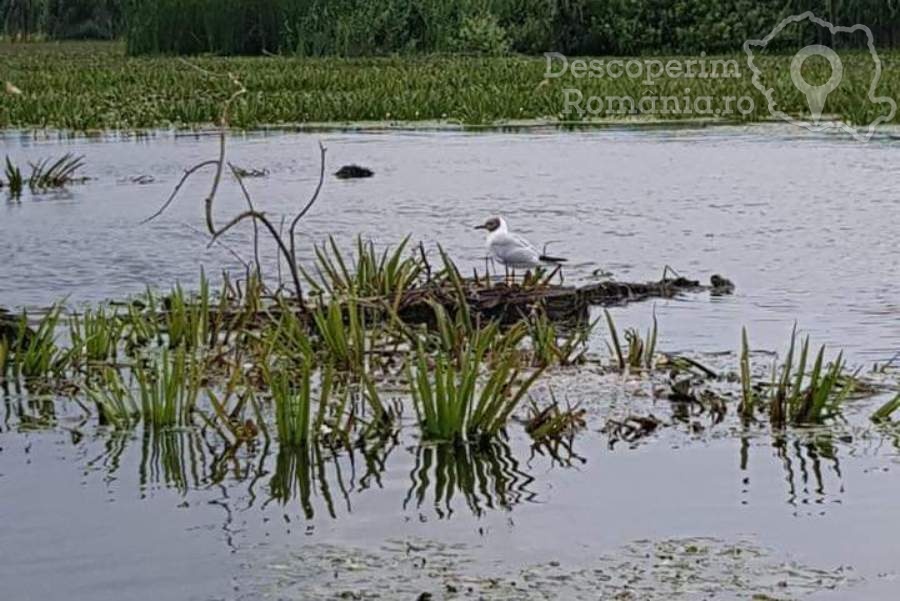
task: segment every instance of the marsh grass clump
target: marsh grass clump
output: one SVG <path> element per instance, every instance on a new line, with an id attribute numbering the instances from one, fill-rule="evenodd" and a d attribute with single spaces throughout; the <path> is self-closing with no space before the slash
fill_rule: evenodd
<path id="1" fill-rule="evenodd" d="M 425 271 L 423 260 L 413 256 L 404 256 L 409 243 L 408 235 L 394 248 L 385 248 L 380 254 L 376 249 L 374 243 L 357 236 L 355 252 L 350 261 L 346 260 L 333 237 L 329 237 L 328 243 L 315 247 L 316 257 L 315 268 L 318 278 L 314 278 L 304 271 L 305 280 L 319 293 L 326 293 L 333 297 L 347 297 L 385 299 L 395 310 L 403 295 Z"/>
<path id="2" fill-rule="evenodd" d="M 571 327 L 561 328 L 542 312 L 529 320 L 529 336 L 536 365 L 551 366 L 549 365 L 571 366 L 583 363 L 587 352 L 589 339 L 598 321 L 597 320 L 584 324 L 577 324 Z"/>
<path id="3" fill-rule="evenodd" d="M 312 371 L 307 363 L 304 363 L 299 373 L 293 373 L 286 370 L 279 370 L 267 373 L 266 379 L 275 409 L 275 419 L 279 443 L 288 446 L 301 446 L 313 441 L 317 441 L 322 434 L 334 382 L 334 370 L 330 366 L 323 369 L 320 377 L 318 401 L 314 397 L 312 389 Z M 335 413 L 336 421 L 331 423 L 332 431 L 349 442 L 349 432 L 351 425 L 345 422 L 346 396 L 342 402 L 338 403 Z"/>
<path id="4" fill-rule="evenodd" d="M 628 347 L 624 353 L 615 323 L 609 311 L 604 309 L 610 340 L 607 345 L 614 357 L 620 370 L 630 369 L 637 370 L 645 369 L 652 370 L 656 349 L 658 333 L 658 324 L 654 313 L 653 322 L 646 335 L 642 338 L 640 332 L 634 328 L 627 329 L 624 336 Z"/>
<path id="5" fill-rule="evenodd" d="M 118 430 L 128 431 L 139 422 L 141 417 L 141 411 L 135 401 L 134 397 L 127 388 L 118 370 L 110 367 L 103 367 L 90 381 L 85 388 L 85 393 L 97 408 L 98 419 L 100 426 L 110 426 Z"/>
<path id="6" fill-rule="evenodd" d="M 507 353 L 500 357 L 495 357 L 484 381 L 480 382 L 488 346 L 475 342 L 457 358 L 440 353 L 430 358 L 421 346 L 417 349 L 413 367 L 407 367 L 411 394 L 422 434 L 425 439 L 457 442 L 470 441 L 496 436 L 504 429 L 511 415 L 532 385 L 543 371 L 542 367 L 520 382 L 520 359 L 515 353 Z"/>
<path id="7" fill-rule="evenodd" d="M 113 361 L 117 358 L 118 351 L 125 327 L 125 323 L 114 313 L 109 313 L 105 308 L 101 307 L 95 310 L 88 309 L 80 316 L 76 314 L 72 315 L 69 320 L 69 334 L 72 347 L 71 352 L 74 362 L 85 362 L 89 364 L 100 364 Z"/>
<path id="8" fill-rule="evenodd" d="M 765 407 L 771 425 L 776 428 L 821 424 L 841 414 L 841 405 L 854 391 L 857 385 L 857 374 L 847 374 L 842 352 L 830 363 L 824 363 L 825 345 L 821 346 L 810 366 L 810 341 L 808 336 L 800 343 L 798 356 L 796 325 L 791 336 L 787 354 L 781 366 L 773 366 L 767 394 L 757 391 L 763 387 L 754 385 L 751 379 L 751 370 L 746 330 L 742 331 L 741 368 L 741 391 L 742 396 L 740 412 L 745 421 L 753 419 L 756 409 Z"/>
<path id="9" fill-rule="evenodd" d="M 8 155 L 5 160 L 5 172 L 6 182 L 0 182 L 0 184 L 5 184 L 9 189 L 9 194 L 11 198 L 18 199 L 22 194 L 24 186 L 24 180 L 20 168 L 12 163 Z"/>
<path id="10" fill-rule="evenodd" d="M 209 283 L 205 276 L 201 275 L 199 291 L 194 297 L 189 297 L 178 284 L 164 300 L 165 309 L 162 313 L 163 329 L 167 333 L 169 348 L 184 347 L 188 349 L 197 349 L 209 343 L 211 316 L 211 300 Z"/>
<path id="11" fill-rule="evenodd" d="M 158 356 L 149 361 L 149 365 L 138 363 L 134 368 L 133 372 L 137 385 L 137 401 L 145 424 L 155 428 L 186 427 L 192 422 L 190 417 L 196 406 L 200 390 L 201 368 L 196 359 L 182 348 L 171 351 L 164 348 Z M 129 389 L 128 394 L 134 393 Z"/>
<path id="12" fill-rule="evenodd" d="M 351 299 L 344 303 L 334 300 L 326 306 L 320 305 L 313 313 L 315 331 L 321 352 L 340 369 L 360 373 L 366 372 L 368 364 L 368 352 L 375 344 L 374 340 L 379 334 L 378 328 L 366 320 L 365 311 L 359 307 L 356 301 Z"/>
<path id="13" fill-rule="evenodd" d="M 17 339 L 7 348 L 14 376 L 29 379 L 37 379 L 60 375 L 65 370 L 66 356 L 62 349 L 57 345 L 56 337 L 62 309 L 57 305 L 48 311 L 40 320 L 34 330 L 29 326 L 27 314 L 23 312 L 19 322 Z"/>
<path id="14" fill-rule="evenodd" d="M 76 172 L 84 166 L 84 157 L 67 153 L 56 160 L 48 158 L 42 160 L 37 163 L 29 163 L 32 170 L 28 180 L 29 187 L 34 192 L 52 189 L 59 189 L 71 184 L 86 181 L 86 178 L 75 177 Z"/>

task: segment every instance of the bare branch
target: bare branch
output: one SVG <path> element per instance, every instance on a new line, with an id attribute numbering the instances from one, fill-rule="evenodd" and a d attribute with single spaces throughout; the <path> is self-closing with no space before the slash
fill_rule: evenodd
<path id="1" fill-rule="evenodd" d="M 181 179 L 175 187 L 167 201 L 152 215 L 139 223 L 142 225 L 148 223 L 162 214 L 171 204 L 175 199 L 181 188 L 192 175 L 201 169 L 212 165 L 216 165 L 218 161 L 212 160 L 207 160 L 196 165 L 185 171 Z"/>
<path id="2" fill-rule="evenodd" d="M 243 195 L 251 212 L 256 210 L 251 197 L 245 185 L 243 178 L 236 166 L 229 162 L 228 165 L 239 185 Z M 258 274 L 262 276 L 261 264 L 259 252 L 259 229 L 257 221 L 254 218 L 253 223 L 254 235 L 253 242 L 255 267 Z"/>
<path id="3" fill-rule="evenodd" d="M 324 184 L 326 150 L 325 146 L 319 141 L 320 155 L 320 171 L 318 184 L 311 198 L 304 207 L 294 218 L 289 229 L 289 233 L 291 252 L 294 257 L 296 263 L 295 236 L 295 231 L 299 222 L 311 208 L 316 201 Z"/>
<path id="4" fill-rule="evenodd" d="M 294 283 L 298 301 L 301 307 L 304 311 L 302 288 L 295 259 L 281 237 L 278 235 L 278 231 L 268 218 L 264 214 L 257 211 L 245 211 L 234 218 L 214 234 L 210 244 L 211 245 L 222 235 L 238 224 L 246 219 L 252 219 L 257 220 L 263 224 L 272 236 L 289 266 Z"/>

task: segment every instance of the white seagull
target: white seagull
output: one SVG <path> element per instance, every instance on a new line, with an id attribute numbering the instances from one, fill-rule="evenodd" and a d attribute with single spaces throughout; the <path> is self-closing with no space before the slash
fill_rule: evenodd
<path id="1" fill-rule="evenodd" d="M 474 228 L 487 230 L 486 242 L 489 255 L 508 268 L 517 269 L 530 269 L 543 265 L 555 265 L 566 261 L 566 259 L 544 255 L 525 239 L 520 236 L 509 231 L 506 221 L 501 217 L 494 217 L 489 219 L 482 225 L 477 226 Z"/>

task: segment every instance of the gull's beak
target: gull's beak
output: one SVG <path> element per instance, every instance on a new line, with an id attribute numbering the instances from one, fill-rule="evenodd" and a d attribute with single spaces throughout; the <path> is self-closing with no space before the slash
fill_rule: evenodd
<path id="1" fill-rule="evenodd" d="M 487 226 L 483 224 L 474 227 L 475 230 L 483 229 L 487 230 Z"/>

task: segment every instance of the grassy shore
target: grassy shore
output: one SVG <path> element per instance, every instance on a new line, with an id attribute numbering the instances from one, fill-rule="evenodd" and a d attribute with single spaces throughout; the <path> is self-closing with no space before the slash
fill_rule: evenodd
<path id="1" fill-rule="evenodd" d="M 376 121 L 399 122 L 444 122 L 477 125 L 526 120 L 566 121 L 611 120 L 610 115 L 566 113 L 566 88 L 577 88 L 584 99 L 581 106 L 587 107 L 589 97 L 631 97 L 637 102 L 646 95 L 674 98 L 709 96 L 713 110 L 720 110 L 723 97 L 752 99 L 752 111 L 739 111 L 734 103 L 728 115 L 680 111 L 663 115 L 637 107 L 633 114 L 612 116 L 614 120 L 649 119 L 724 119 L 732 121 L 755 121 L 771 118 L 765 99 L 753 86 L 745 54 L 722 57 L 737 62 L 741 77 L 712 79 L 660 78 L 648 85 L 646 78 L 575 78 L 569 73 L 561 78 L 545 79 L 546 62 L 543 58 L 455 56 L 393 57 L 360 59 L 263 57 L 249 58 L 200 57 L 191 59 L 126 57 L 122 44 L 108 43 L 0 44 L 0 76 L 6 83 L 6 93 L 0 93 L 0 127 L 84 130 L 199 127 L 214 123 L 235 87 L 227 74 L 232 73 L 248 90 L 234 103 L 230 125 L 243 128 Z M 872 74 L 871 58 L 864 52 L 844 57 L 844 82 L 830 95 L 826 111 L 865 125 L 886 112 L 885 107 L 864 100 Z M 806 99 L 794 88 L 789 75 L 790 56 L 767 56 L 759 62 L 788 113 L 807 111 Z M 878 90 L 883 96 L 900 97 L 900 52 L 881 56 L 884 68 Z M 820 65 L 812 65 L 808 80 L 828 80 Z"/>

